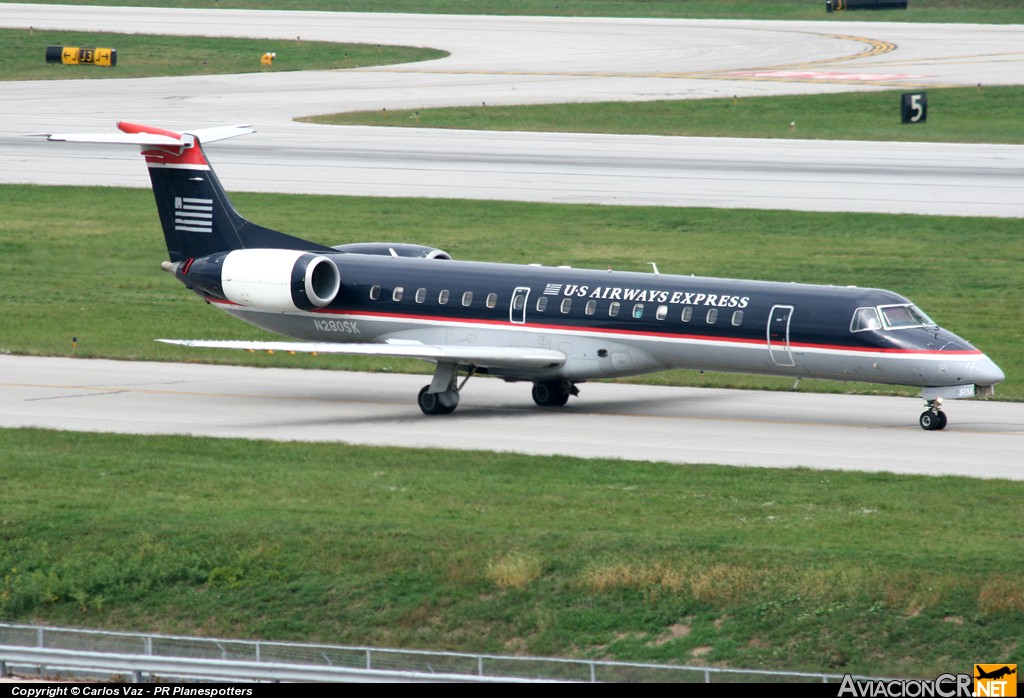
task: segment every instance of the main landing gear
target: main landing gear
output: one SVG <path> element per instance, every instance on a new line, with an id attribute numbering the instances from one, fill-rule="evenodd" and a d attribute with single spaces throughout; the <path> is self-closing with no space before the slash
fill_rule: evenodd
<path id="1" fill-rule="evenodd" d="M 422 412 L 427 415 L 440 415 L 452 413 L 458 405 L 460 391 L 475 371 L 475 367 L 471 367 L 462 382 L 458 383 L 458 367 L 453 363 L 438 363 L 431 384 L 425 386 L 419 391 L 417 402 Z M 545 407 L 560 407 L 566 404 L 570 396 L 579 395 L 579 390 L 572 381 L 557 379 L 535 382 L 532 391 L 532 397 L 537 405 Z"/>
<path id="2" fill-rule="evenodd" d="M 571 381 L 557 379 L 535 382 L 532 391 L 532 397 L 537 406 L 552 407 L 560 407 L 565 405 L 571 395 L 578 395 L 579 391 Z"/>
<path id="3" fill-rule="evenodd" d="M 418 403 L 420 408 L 423 413 L 428 415 L 449 414 L 454 411 L 458 404 L 459 396 L 457 392 L 429 393 L 430 385 L 425 385 L 420 391 L 418 395 Z"/>
<path id="4" fill-rule="evenodd" d="M 438 363 L 432 382 L 420 390 L 417 401 L 422 413 L 429 415 L 451 414 L 456 408 L 459 401 L 459 392 L 475 371 L 475 367 L 471 367 L 462 383 L 458 384 L 458 367 L 452 363 Z"/>
<path id="5" fill-rule="evenodd" d="M 918 422 L 923 430 L 943 430 L 947 424 L 947 416 L 941 410 L 942 398 L 935 398 L 937 399 L 927 401 L 928 409 L 921 414 Z"/>

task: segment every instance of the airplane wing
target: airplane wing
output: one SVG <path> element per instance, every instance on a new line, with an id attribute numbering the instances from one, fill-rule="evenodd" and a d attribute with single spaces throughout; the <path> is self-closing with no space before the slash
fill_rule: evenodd
<path id="1" fill-rule="evenodd" d="M 414 358 L 437 362 L 448 362 L 479 367 L 537 369 L 561 366 L 566 360 L 565 354 L 555 350 L 532 348 L 452 345 L 431 345 L 414 342 L 368 343 L 322 343 L 230 340 L 184 340 L 158 339 L 159 342 L 190 347 L 239 349 L 253 351 L 365 355 Z"/>

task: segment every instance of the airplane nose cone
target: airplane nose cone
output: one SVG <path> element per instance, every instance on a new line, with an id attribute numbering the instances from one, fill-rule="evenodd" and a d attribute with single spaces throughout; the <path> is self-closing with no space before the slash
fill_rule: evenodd
<path id="1" fill-rule="evenodd" d="M 1003 371 L 992 361 L 986 357 L 982 360 L 973 363 L 969 370 L 969 377 L 972 383 L 979 385 L 991 385 L 1002 382 L 1005 378 Z"/>

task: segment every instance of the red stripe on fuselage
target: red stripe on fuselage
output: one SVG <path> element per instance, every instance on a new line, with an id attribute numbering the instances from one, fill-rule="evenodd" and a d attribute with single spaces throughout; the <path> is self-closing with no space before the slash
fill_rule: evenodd
<path id="1" fill-rule="evenodd" d="M 615 335 L 689 341 L 727 343 L 757 347 L 767 347 L 766 339 L 758 339 L 635 330 L 536 323 L 512 323 L 507 320 L 487 320 L 377 312 L 351 311 L 332 309 L 319 309 L 308 312 L 315 315 L 326 314 L 344 315 L 355 319 L 412 320 L 429 323 L 444 323 L 465 326 L 500 327 L 504 328 Z M 981 356 L 982 352 L 978 350 L 936 350 L 863 347 L 835 344 L 823 344 L 791 342 L 787 347 L 791 350 L 808 349 L 905 355 Z M 227 300 L 208 298 L 210 302 L 228 306 L 245 307 Z"/>

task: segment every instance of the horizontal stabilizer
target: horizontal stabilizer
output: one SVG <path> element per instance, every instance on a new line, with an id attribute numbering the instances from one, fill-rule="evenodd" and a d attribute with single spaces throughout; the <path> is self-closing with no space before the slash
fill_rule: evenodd
<path id="1" fill-rule="evenodd" d="M 216 127 L 201 129 L 188 130 L 183 133 L 195 136 L 202 143 L 209 143 L 250 134 L 257 132 L 249 125 L 245 124 L 243 125 L 236 125 Z"/>
<path id="2" fill-rule="evenodd" d="M 253 351 L 364 355 L 414 358 L 432 361 L 443 361 L 480 367 L 537 369 L 561 366 L 566 360 L 566 356 L 559 351 L 529 348 L 447 345 L 432 345 L 413 343 L 363 343 L 322 343 L 226 340 L 181 340 L 159 339 L 155 341 L 191 347 L 239 349 Z"/>
<path id="3" fill-rule="evenodd" d="M 142 133 L 70 133 L 68 134 L 29 134 L 34 135 L 46 136 L 49 141 L 94 143 L 109 144 L 120 144 L 146 146 L 181 146 L 187 143 L 180 137 L 176 138 L 160 134 Z"/>
<path id="4" fill-rule="evenodd" d="M 237 125 L 188 130 L 180 134 L 163 129 L 119 122 L 122 132 L 93 133 L 39 134 L 28 134 L 34 136 L 44 136 L 51 141 L 78 142 L 108 144 L 120 144 L 144 146 L 191 146 L 196 139 L 205 144 L 252 133 L 256 130 L 248 125 Z"/>

